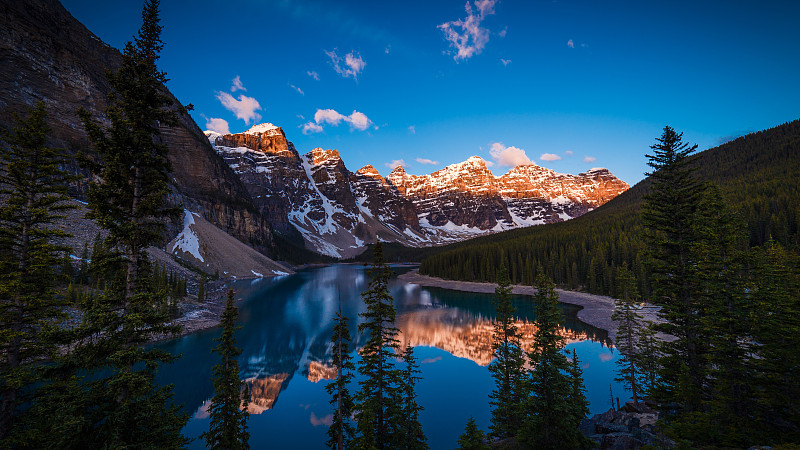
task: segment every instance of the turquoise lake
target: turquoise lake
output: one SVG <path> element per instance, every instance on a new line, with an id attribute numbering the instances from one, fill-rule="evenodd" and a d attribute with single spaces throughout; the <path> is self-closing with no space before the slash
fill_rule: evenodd
<path id="1" fill-rule="evenodd" d="M 333 318 L 340 302 L 344 314 L 351 318 L 352 336 L 356 336 L 354 319 L 364 310 L 360 298 L 369 281 L 365 268 L 359 265 L 334 265 L 326 267 L 303 270 L 293 275 L 269 279 L 241 281 L 235 284 L 240 314 L 237 344 L 243 351 L 239 359 L 242 379 L 246 381 L 252 393 L 249 424 L 251 448 L 300 449 L 324 449 L 331 410 L 324 386 L 336 373 L 330 362 L 330 340 Z M 453 449 L 470 416 L 474 416 L 479 426 L 487 431 L 490 418 L 488 396 L 494 385 L 486 366 L 491 362 L 491 340 L 493 311 L 491 295 L 422 287 L 393 278 L 389 286 L 397 307 L 401 346 L 412 345 L 421 364 L 422 378 L 417 387 L 418 400 L 422 407 L 421 421 L 431 449 Z M 211 375 L 217 357 L 209 353 L 220 330 L 213 328 L 160 344 L 160 348 L 183 356 L 178 361 L 159 370 L 158 382 L 174 384 L 175 399 L 192 418 L 183 431 L 187 437 L 196 438 L 208 428 L 207 405 L 213 394 Z M 609 409 L 609 387 L 623 403 L 629 397 L 619 384 L 613 381 L 618 353 L 609 348 L 606 332 L 581 322 L 576 317 L 578 306 L 561 304 L 566 318 L 564 332 L 569 350 L 576 349 L 582 366 L 592 415 Z M 528 337 L 532 331 L 532 305 L 529 297 L 517 296 L 514 300 L 520 320 L 518 324 Z M 203 440 L 195 439 L 189 448 L 205 448 Z M 398 274 L 409 267 L 393 267 Z"/>

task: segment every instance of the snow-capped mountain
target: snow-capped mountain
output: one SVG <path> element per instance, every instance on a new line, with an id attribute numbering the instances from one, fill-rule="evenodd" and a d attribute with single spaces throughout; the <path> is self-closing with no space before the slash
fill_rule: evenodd
<path id="1" fill-rule="evenodd" d="M 561 174 L 534 164 L 515 167 L 499 178 L 490 172 L 484 160 L 476 156 L 428 175 L 420 176 L 407 174 L 402 167 L 395 168 L 385 179 L 370 164 L 353 173 L 348 170 L 336 150 L 315 149 L 301 156 L 280 127 L 264 122 L 243 133 L 222 135 L 207 130 L 206 135 L 217 151 L 242 180 L 261 214 L 280 232 L 299 231 L 309 249 L 335 257 L 349 257 L 360 253 L 365 245 L 379 239 L 414 246 L 433 245 L 467 239 L 481 234 L 525 226 L 562 221 L 579 216 L 601 205 L 627 189 L 628 185 L 615 177 L 606 169 L 598 168 L 577 175 Z"/>

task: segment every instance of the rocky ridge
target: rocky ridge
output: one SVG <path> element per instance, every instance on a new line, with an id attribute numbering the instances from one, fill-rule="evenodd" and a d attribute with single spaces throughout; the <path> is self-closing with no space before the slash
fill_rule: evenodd
<path id="1" fill-rule="evenodd" d="M 599 167 L 577 175 L 561 174 L 534 164 L 515 167 L 500 177 L 493 175 L 483 159 L 476 156 L 428 175 L 411 175 L 398 166 L 385 178 L 370 164 L 353 173 L 347 169 L 337 150 L 315 149 L 301 156 L 280 127 L 268 123 L 256 125 L 244 133 L 222 135 L 211 131 L 204 132 L 217 151 L 242 180 L 260 213 L 270 221 L 275 229 L 284 232 L 296 230 L 302 235 L 307 247 L 321 253 L 336 257 L 351 257 L 361 252 L 365 244 L 374 243 L 379 239 L 411 246 L 435 245 L 463 240 L 482 234 L 538 224 L 558 222 L 579 216 L 605 203 L 630 187 L 605 169 Z"/>
<path id="2" fill-rule="evenodd" d="M 427 242 L 419 229 L 413 204 L 398 194 L 374 169 L 366 167 L 355 173 L 348 171 L 337 150 L 325 150 L 317 148 L 301 156 L 279 126 L 260 124 L 243 133 L 222 135 L 207 131 L 206 135 L 217 151 L 240 178 L 248 190 L 258 211 L 269 220 L 277 231 L 288 233 L 296 230 L 301 234 L 307 247 L 323 254 L 340 258 L 354 256 L 363 251 L 364 245 L 379 239 L 404 243 Z"/>

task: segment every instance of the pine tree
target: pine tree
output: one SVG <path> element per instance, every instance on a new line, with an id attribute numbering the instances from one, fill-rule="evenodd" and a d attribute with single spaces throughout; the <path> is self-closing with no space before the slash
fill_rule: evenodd
<path id="1" fill-rule="evenodd" d="M 85 426 L 77 428 L 74 441 L 86 446 L 103 446 L 118 447 L 148 445 L 168 448 L 182 446 L 186 441 L 180 432 L 189 417 L 172 403 L 172 386 L 158 387 L 154 379 L 159 364 L 172 361 L 176 358 L 163 351 L 143 347 L 153 336 L 174 334 L 179 328 L 170 324 L 163 293 L 153 292 L 151 278 L 153 274 L 145 252 L 146 248 L 160 241 L 165 219 L 178 210 L 166 206 L 169 165 L 166 146 L 162 143 L 159 126 L 177 126 L 176 108 L 164 87 L 165 75 L 156 65 L 162 47 L 158 0 L 145 0 L 142 12 L 142 25 L 132 42 L 126 43 L 119 70 L 107 74 L 111 88 L 108 107 L 105 112 L 109 125 L 106 129 L 94 122 L 88 112 L 81 110 L 80 115 L 95 153 L 89 157 L 81 156 L 82 164 L 93 173 L 94 179 L 88 188 L 88 216 L 108 231 L 104 247 L 107 252 L 101 260 L 91 262 L 102 285 L 102 292 L 87 302 L 80 344 L 76 349 L 85 377 Z"/>
<path id="2" fill-rule="evenodd" d="M 417 383 L 421 378 L 418 374 L 420 373 L 419 366 L 413 352 L 413 348 L 409 344 L 402 355 L 404 367 L 400 373 L 398 384 L 400 388 L 400 407 L 395 419 L 398 436 L 397 442 L 400 448 L 411 450 L 419 450 L 428 448 L 419 418 L 419 413 L 423 409 L 417 402 L 415 388 Z"/>
<path id="3" fill-rule="evenodd" d="M 663 133 L 651 147 L 653 154 L 648 156 L 648 164 L 654 171 L 648 174 L 653 181 L 650 191 L 645 197 L 642 219 L 645 229 L 644 237 L 652 286 L 653 302 L 661 307 L 660 315 L 666 321 L 658 326 L 660 330 L 677 337 L 674 341 L 664 343 L 660 377 L 662 399 L 681 402 L 688 412 L 699 408 L 707 376 L 707 364 L 706 357 L 708 340 L 700 320 L 705 314 L 703 305 L 695 295 L 697 282 L 692 250 L 696 237 L 692 224 L 702 193 L 702 186 L 695 178 L 689 164 L 689 158 L 696 149 L 697 145 L 690 146 L 682 141 L 682 135 L 667 125 Z M 688 385 L 681 387 L 684 397 L 676 398 L 681 364 L 686 364 Z"/>
<path id="4" fill-rule="evenodd" d="M 223 313 L 221 322 L 222 330 L 222 335 L 214 340 L 219 343 L 212 352 L 218 355 L 221 361 L 214 366 L 213 373 L 214 395 L 211 400 L 209 408 L 210 423 L 209 430 L 200 436 L 206 441 L 206 447 L 214 449 L 237 450 L 249 449 L 249 433 L 247 429 L 249 394 L 245 384 L 239 379 L 239 365 L 236 357 L 241 354 L 241 350 L 237 348 L 234 333 L 237 328 L 235 324 L 239 312 L 234 304 L 234 291 L 230 289 L 227 295 L 226 307 Z"/>
<path id="5" fill-rule="evenodd" d="M 13 129 L 0 135 L 4 143 L 0 149 L 0 193 L 3 199 L 0 209 L 0 355 L 0 442 L 7 440 L 18 417 L 20 405 L 30 400 L 34 385 L 39 379 L 37 367 L 45 358 L 53 357 L 57 343 L 46 332 L 63 317 L 62 305 L 55 292 L 56 270 L 61 261 L 60 254 L 68 249 L 54 243 L 54 239 L 68 235 L 52 226 L 68 207 L 67 182 L 73 178 L 59 167 L 66 161 L 63 150 L 47 146 L 49 130 L 44 103 L 40 102 L 24 117 L 14 116 L 16 124 Z"/>
<path id="6" fill-rule="evenodd" d="M 524 380 L 525 376 L 524 363 L 524 352 L 521 347 L 521 335 L 515 323 L 515 309 L 511 301 L 511 289 L 506 266 L 502 265 L 497 275 L 498 286 L 495 290 L 494 304 L 496 313 L 494 327 L 492 347 L 495 358 L 489 366 L 489 370 L 495 381 L 495 388 L 490 394 L 490 404 L 492 408 L 492 419 L 490 427 L 492 435 L 499 438 L 508 438 L 516 435 L 522 423 L 524 396 Z"/>
<path id="7" fill-rule="evenodd" d="M 703 302 L 706 314 L 701 320 L 709 340 L 708 360 L 709 364 L 710 396 L 703 404 L 703 421 L 695 417 L 687 417 L 685 422 L 698 422 L 706 425 L 701 437 L 709 444 L 727 446 L 747 446 L 754 437 L 750 423 L 753 375 L 751 356 L 754 351 L 750 319 L 754 313 L 751 302 L 746 297 L 747 286 L 745 277 L 744 226 L 730 208 L 717 187 L 709 184 L 701 202 L 693 224 L 697 238 L 692 249 L 695 256 L 698 282 L 696 296 Z"/>
<path id="8" fill-rule="evenodd" d="M 654 391 L 658 383 L 659 361 L 661 357 L 661 341 L 657 338 L 653 323 L 649 321 L 645 321 L 639 331 L 638 343 L 639 351 L 634 360 L 634 364 L 638 369 L 641 376 L 639 379 L 638 389 L 642 396 L 650 396 Z"/>
<path id="9" fill-rule="evenodd" d="M 382 244 L 378 242 L 373 249 L 374 261 L 369 272 L 371 279 L 367 290 L 361 295 L 367 310 L 359 315 L 365 320 L 358 327 L 359 332 L 367 333 L 367 340 L 361 351 L 361 362 L 358 366 L 358 372 L 364 377 L 359 383 L 360 389 L 356 397 L 357 447 L 382 449 L 395 447 L 395 437 L 392 433 L 392 411 L 397 410 L 398 388 L 395 382 L 399 377 L 394 361 L 398 351 L 398 330 L 394 325 L 396 313 L 388 287 L 391 271 L 383 260 Z"/>
<path id="10" fill-rule="evenodd" d="M 201 276 L 198 289 L 198 302 L 202 302 L 205 301 L 206 294 L 205 289 L 206 291 L 205 284 L 205 276 Z"/>
<path id="11" fill-rule="evenodd" d="M 800 356 L 797 351 L 800 346 L 800 258 L 773 241 L 769 241 L 755 253 L 751 298 L 754 310 L 753 340 L 759 344 L 755 350 L 754 361 L 757 371 L 754 382 L 756 389 L 751 410 L 755 410 L 761 438 L 758 442 L 783 443 L 800 441 L 800 385 L 797 381 L 797 371 L 800 366 Z"/>
<path id="12" fill-rule="evenodd" d="M 581 367 L 577 352 L 573 349 L 570 361 L 570 367 L 568 371 L 571 383 L 570 404 L 572 410 L 571 414 L 575 417 L 579 418 L 578 423 L 590 413 L 588 401 L 585 396 L 586 390 L 583 380 L 583 370 Z M 588 444 L 585 441 L 581 444 Z"/>
<path id="13" fill-rule="evenodd" d="M 617 283 L 621 292 L 619 298 L 615 300 L 615 310 L 612 316 L 612 320 L 618 322 L 616 346 L 622 356 L 617 361 L 618 368 L 616 381 L 622 382 L 626 389 L 631 391 L 634 403 L 638 403 L 640 391 L 639 382 L 641 375 L 638 365 L 641 353 L 638 340 L 641 334 L 642 324 L 642 317 L 636 311 L 636 305 L 639 298 L 633 274 L 627 269 L 627 265 L 623 264 L 617 271 Z"/>
<path id="14" fill-rule="evenodd" d="M 470 418 L 466 425 L 464 433 L 458 439 L 459 450 L 488 450 L 491 448 L 486 442 L 486 437 L 483 431 L 478 428 L 473 416 Z"/>
<path id="15" fill-rule="evenodd" d="M 584 448 L 588 446 L 588 441 L 577 428 L 588 412 L 585 396 L 579 387 L 582 383 L 579 368 L 572 367 L 563 351 L 566 342 L 560 332 L 562 327 L 563 315 L 557 306 L 558 297 L 551 280 L 541 274 L 537 279 L 534 300 L 537 330 L 534 335 L 534 348 L 528 355 L 532 371 L 529 380 L 530 395 L 526 409 L 528 414 L 520 434 L 520 443 L 529 448 L 553 449 L 570 448 Z"/>
<path id="16" fill-rule="evenodd" d="M 337 377 L 326 386 L 326 390 L 331 397 L 330 403 L 334 406 L 333 419 L 328 431 L 329 439 L 326 443 L 329 448 L 343 450 L 349 447 L 354 435 L 354 428 L 350 420 L 355 408 L 355 402 L 349 392 L 348 385 L 352 380 L 355 367 L 350 354 L 352 348 L 348 318 L 341 313 L 341 306 L 334 320 L 334 328 L 332 337 L 333 347 L 333 364 L 337 369 Z"/>

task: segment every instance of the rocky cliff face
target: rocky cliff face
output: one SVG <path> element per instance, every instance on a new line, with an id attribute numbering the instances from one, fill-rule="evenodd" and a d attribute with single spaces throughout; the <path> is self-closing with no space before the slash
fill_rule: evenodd
<path id="1" fill-rule="evenodd" d="M 110 89 L 104 70 L 117 68 L 122 60 L 120 52 L 104 43 L 70 15 L 57 0 L 9 0 L 0 3 L 0 118 L 0 127 L 7 128 L 12 124 L 12 112 L 20 113 L 40 100 L 45 102 L 48 112 L 48 124 L 52 127 L 51 144 L 73 151 L 88 149 L 88 143 L 83 126 L 77 116 L 77 110 L 82 107 L 90 111 L 97 120 L 101 120 Z M 162 128 L 161 133 L 170 150 L 169 157 L 173 167 L 171 200 L 199 213 L 212 223 L 261 251 L 265 251 L 273 244 L 269 225 L 256 210 L 244 184 L 216 153 L 190 116 L 184 114 L 180 116 L 181 126 L 174 128 Z M 77 184 L 74 191 L 79 195 L 86 185 Z"/>
<path id="2" fill-rule="evenodd" d="M 395 168 L 387 178 L 402 194 L 413 202 L 419 213 L 420 221 L 425 225 L 442 228 L 456 228 L 498 231 L 515 227 L 558 222 L 579 216 L 601 205 L 628 189 L 628 184 L 613 176 L 607 169 L 594 169 L 578 175 L 561 174 L 534 164 L 516 166 L 501 177 L 496 177 L 490 172 L 482 158 L 474 156 L 464 162 L 452 165 L 429 175 L 417 176 L 407 174 L 402 167 Z"/>
<path id="3" fill-rule="evenodd" d="M 287 231 L 292 227 L 301 233 L 308 248 L 334 257 L 347 257 L 360 253 L 364 245 L 380 239 L 415 246 L 433 245 L 466 239 L 481 234 L 530 225 L 558 222 L 579 216 L 601 205 L 628 188 L 627 184 L 615 177 L 607 169 L 594 169 L 578 175 L 563 174 L 535 165 L 517 166 L 501 177 L 493 175 L 483 159 L 476 156 L 428 175 L 418 176 L 409 174 L 400 166 L 384 178 L 370 164 L 353 173 L 348 170 L 337 151 L 318 148 L 304 155 L 298 153 L 281 128 L 271 124 L 260 124 L 243 133 L 222 136 L 207 130 L 206 135 L 217 151 L 244 182 L 257 208 L 278 230 Z"/>
<path id="4" fill-rule="evenodd" d="M 511 218 L 503 201 L 497 191 L 494 175 L 490 171 L 482 158 L 474 156 L 461 163 L 454 164 L 429 175 L 417 176 L 407 174 L 402 167 L 397 167 L 387 178 L 403 195 L 414 203 L 423 224 L 434 227 L 447 227 L 460 226 L 485 230 L 493 229 L 501 222 L 511 222 Z"/>
<path id="5" fill-rule="evenodd" d="M 379 238 L 391 241 L 408 242 L 411 236 L 419 240 L 425 239 L 419 234 L 413 205 L 403 197 L 375 172 L 365 170 L 354 174 L 348 170 L 336 150 L 315 149 L 304 155 L 299 155 L 280 127 L 269 124 L 260 124 L 243 133 L 222 136 L 213 132 L 206 132 L 209 141 L 215 144 L 217 151 L 245 184 L 258 211 L 271 222 L 276 230 L 289 233 L 291 227 L 302 235 L 307 247 L 320 253 L 336 257 L 351 257 L 361 252 L 365 244 L 374 242 Z"/>

